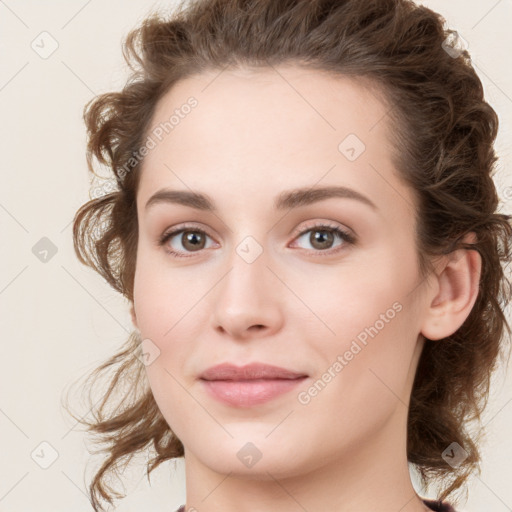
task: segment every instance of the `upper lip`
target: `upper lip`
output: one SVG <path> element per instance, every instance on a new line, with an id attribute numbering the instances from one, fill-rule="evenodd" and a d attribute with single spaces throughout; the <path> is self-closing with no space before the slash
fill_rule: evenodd
<path id="1" fill-rule="evenodd" d="M 243 366 L 239 366 L 229 363 L 223 363 L 209 368 L 200 375 L 200 378 L 204 380 L 244 380 L 267 379 L 294 379 L 307 376 L 306 374 L 271 365 L 260 363 L 253 363 Z"/>

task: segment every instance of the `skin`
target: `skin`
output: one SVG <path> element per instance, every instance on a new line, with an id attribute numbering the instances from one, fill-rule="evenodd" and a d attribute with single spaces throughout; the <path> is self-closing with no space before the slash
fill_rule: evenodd
<path id="1" fill-rule="evenodd" d="M 424 281 L 420 278 L 414 242 L 414 195 L 395 175 L 387 133 L 386 106 L 368 90 L 347 78 L 334 78 L 295 67 L 206 73 L 182 80 L 159 101 L 150 127 L 155 128 L 193 95 L 199 104 L 145 156 L 137 199 L 139 235 L 132 318 L 142 337 L 158 347 L 159 356 L 146 367 L 149 384 L 164 418 L 185 446 L 186 508 L 201 512 L 326 511 L 421 512 L 427 509 L 412 486 L 406 455 L 407 412 L 413 380 L 425 337 L 438 340 L 456 331 L 468 316 L 477 296 L 481 262 L 477 251 L 460 251 L 438 260 L 436 273 Z M 240 365 L 260 361 L 307 373 L 308 377 L 299 387 L 262 405 L 241 409 L 217 402 L 206 393 L 197 377 L 208 367 L 227 361 Z M 273 211 L 274 197 L 291 188 L 343 185 L 362 193 L 376 205 L 376 210 L 355 199 L 337 197 L 286 211 Z M 396 304 L 401 308 L 353 358 L 306 404 L 299 402 L 298 394 L 309 389 L 348 350 L 356 337 Z M 205 212 L 180 204 L 158 204 L 145 211 L 147 199 L 163 187 L 206 193 L 218 207 L 217 213 Z M 179 233 L 165 244 L 188 257 L 172 258 L 157 241 L 164 232 L 185 222 L 205 231 L 206 241 L 196 250 Z M 295 235 L 325 221 L 357 236 L 355 245 L 334 236 L 324 247 L 309 239 L 318 229 Z M 355 161 L 349 161 L 337 148 L 348 134 L 356 134 L 367 148 Z M 237 246 L 249 235 L 256 240 L 261 253 L 251 264 L 237 253 Z M 251 467 L 242 464 L 236 454 L 250 441 L 261 452 L 261 459 Z"/>

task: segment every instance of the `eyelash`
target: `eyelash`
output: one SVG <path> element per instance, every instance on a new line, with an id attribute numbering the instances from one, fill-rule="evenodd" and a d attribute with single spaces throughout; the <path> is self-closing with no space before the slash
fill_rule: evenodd
<path id="1" fill-rule="evenodd" d="M 326 256 L 335 254 L 341 250 L 343 250 L 343 246 L 347 244 L 352 245 L 356 244 L 356 237 L 335 225 L 323 224 L 315 224 L 303 230 L 294 232 L 294 240 L 311 231 L 328 231 L 333 233 L 343 240 L 345 243 L 340 247 L 334 249 L 320 250 L 313 250 L 313 252 L 319 253 L 318 256 Z M 165 246 L 164 249 L 171 257 L 178 258 L 186 258 L 191 257 L 195 254 L 193 252 L 186 256 L 176 251 L 170 250 L 166 244 L 171 237 L 186 231 L 197 232 L 209 236 L 207 232 L 192 225 L 184 225 L 176 229 L 166 232 L 159 237 L 158 242 L 158 246 Z"/>

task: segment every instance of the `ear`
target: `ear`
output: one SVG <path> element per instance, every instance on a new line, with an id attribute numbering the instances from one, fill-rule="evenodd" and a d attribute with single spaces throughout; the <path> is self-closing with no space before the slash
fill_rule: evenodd
<path id="1" fill-rule="evenodd" d="M 133 302 L 130 308 L 130 312 L 132 320 L 133 325 L 138 329 L 137 321 L 135 312 Z"/>
<path id="2" fill-rule="evenodd" d="M 461 326 L 469 315 L 478 296 L 481 271 L 481 257 L 477 250 L 459 249 L 446 256 L 443 260 L 441 272 L 436 271 L 434 293 L 428 296 L 429 303 L 427 311 L 425 315 L 421 332 L 425 337 L 431 340 L 441 339 L 451 335 Z M 464 236 L 463 242 L 473 244 L 476 240 L 476 235 L 473 231 Z"/>

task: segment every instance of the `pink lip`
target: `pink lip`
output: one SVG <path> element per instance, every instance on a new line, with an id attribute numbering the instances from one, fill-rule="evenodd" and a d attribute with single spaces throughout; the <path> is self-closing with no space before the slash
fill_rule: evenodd
<path id="1" fill-rule="evenodd" d="M 240 367 L 228 363 L 224 363 L 210 368 L 201 374 L 200 379 L 206 389 L 215 399 L 233 406 L 242 407 L 248 407 L 264 403 L 292 389 L 307 378 L 306 374 L 297 372 L 274 366 L 261 363 L 255 363 Z"/>
<path id="2" fill-rule="evenodd" d="M 224 363 L 211 367 L 201 374 L 200 378 L 206 380 L 242 380 L 265 379 L 293 379 L 307 376 L 306 374 L 271 365 L 260 363 L 253 363 L 243 366 L 237 366 L 230 363 Z"/>

